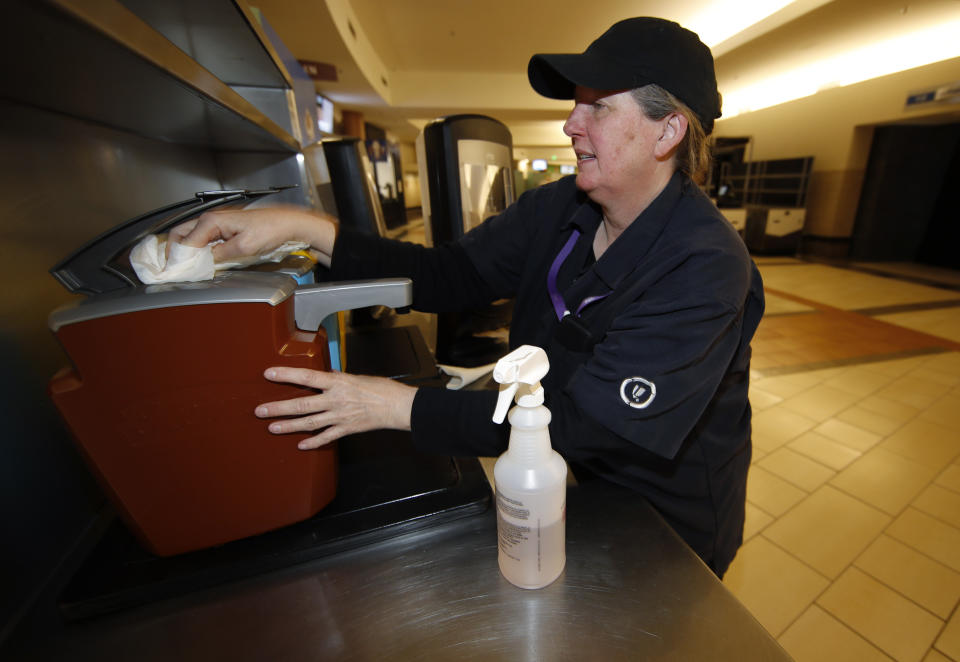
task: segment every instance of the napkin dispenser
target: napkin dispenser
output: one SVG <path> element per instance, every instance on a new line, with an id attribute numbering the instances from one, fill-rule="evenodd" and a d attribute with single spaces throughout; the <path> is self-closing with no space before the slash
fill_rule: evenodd
<path id="1" fill-rule="evenodd" d="M 298 451 L 297 442 L 308 434 L 272 435 L 253 412 L 257 404 L 309 395 L 309 389 L 266 381 L 262 372 L 273 364 L 329 371 L 331 363 L 322 319 L 333 312 L 371 305 L 409 306 L 413 286 L 406 278 L 300 286 L 289 274 L 252 271 L 223 272 L 211 281 L 139 285 L 122 264 L 122 253 L 145 234 L 190 218 L 178 207 L 173 220 L 165 207 L 165 221 L 134 219 L 141 231 L 113 229 L 53 269 L 55 276 L 71 289 L 91 295 L 52 312 L 48 324 L 73 364 L 54 375 L 48 389 L 84 458 L 130 530 L 149 551 L 162 557 L 209 547 L 276 529 L 312 517 L 335 497 L 337 478 L 336 443 L 313 451 Z M 81 254 L 90 248 L 101 253 L 97 260 Z M 109 250 L 97 245 L 103 241 L 115 244 Z"/>

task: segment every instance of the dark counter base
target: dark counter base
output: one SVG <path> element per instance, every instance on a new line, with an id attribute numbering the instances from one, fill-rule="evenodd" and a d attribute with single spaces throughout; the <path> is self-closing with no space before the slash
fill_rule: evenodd
<path id="1" fill-rule="evenodd" d="M 483 512 L 490 503 L 490 489 L 478 460 L 421 455 L 413 449 L 409 433 L 380 431 L 348 438 L 340 443 L 340 483 L 336 499 L 313 518 L 278 530 L 208 549 L 172 557 L 157 557 L 145 551 L 119 520 L 115 520 L 63 593 L 59 604 L 66 619 L 85 618 L 202 589 L 379 542 L 403 533 Z"/>

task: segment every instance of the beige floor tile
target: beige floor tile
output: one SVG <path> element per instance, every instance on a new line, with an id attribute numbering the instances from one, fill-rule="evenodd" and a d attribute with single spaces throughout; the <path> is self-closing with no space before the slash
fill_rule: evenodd
<path id="1" fill-rule="evenodd" d="M 947 394 L 919 414 L 918 418 L 922 420 L 937 423 L 953 429 L 960 429 L 960 396 Z"/>
<path id="2" fill-rule="evenodd" d="M 765 296 L 765 303 L 764 314 L 765 316 L 788 313 L 813 311 L 815 309 L 811 307 L 786 298 L 767 293 Z"/>
<path id="3" fill-rule="evenodd" d="M 960 574 L 892 538 L 882 535 L 856 560 L 855 565 L 875 578 L 943 619 L 947 619 L 960 599 Z"/>
<path id="4" fill-rule="evenodd" d="M 812 605 L 779 637 L 779 642 L 796 662 L 823 662 L 828 660 L 832 662 L 882 662 L 893 660 L 870 643 L 837 620 L 818 606 Z"/>
<path id="5" fill-rule="evenodd" d="M 837 471 L 841 470 L 861 456 L 860 452 L 826 437 L 816 432 L 807 432 L 788 444 L 788 448 L 806 456 Z"/>
<path id="6" fill-rule="evenodd" d="M 950 620 L 937 640 L 935 646 L 938 651 L 943 653 L 954 660 L 960 660 L 960 610 L 958 610 Z"/>
<path id="7" fill-rule="evenodd" d="M 920 367 L 909 373 L 921 376 L 953 386 L 960 385 L 960 351 L 929 354 Z"/>
<path id="8" fill-rule="evenodd" d="M 862 401 L 856 405 L 838 414 L 835 418 L 879 435 L 885 436 L 892 433 L 904 424 L 905 421 L 862 407 Z"/>
<path id="9" fill-rule="evenodd" d="M 854 263 L 855 265 L 873 269 L 893 277 L 902 277 L 925 280 L 938 283 L 940 287 L 955 287 L 960 285 L 960 270 L 908 262 L 880 261 L 882 262 L 868 262 Z"/>
<path id="10" fill-rule="evenodd" d="M 948 300 L 956 298 L 956 292 L 900 280 L 822 265 L 805 264 L 788 266 L 770 265 L 760 265 L 761 273 L 766 287 L 838 308 L 851 309 L 879 307 L 919 302 Z"/>
<path id="11" fill-rule="evenodd" d="M 755 387 L 783 398 L 791 397 L 821 383 L 824 378 L 811 372 L 800 372 L 790 374 L 764 378 L 755 382 Z"/>
<path id="12" fill-rule="evenodd" d="M 931 649 L 923 659 L 923 662 L 955 662 L 951 659 L 941 653 L 940 653 L 935 649 Z"/>
<path id="13" fill-rule="evenodd" d="M 957 384 L 957 380 L 948 378 L 949 373 L 935 372 L 931 371 L 929 367 L 924 365 L 913 370 L 898 379 L 881 391 L 879 395 L 883 396 L 884 392 L 892 393 L 898 391 L 916 391 L 925 395 L 940 396 L 946 393 Z"/>
<path id="14" fill-rule="evenodd" d="M 773 393 L 757 388 L 751 386 L 749 393 L 749 401 L 754 412 L 758 412 L 768 408 L 781 402 L 783 398 Z"/>
<path id="15" fill-rule="evenodd" d="M 758 465 L 810 493 L 837 474 L 835 471 L 798 453 L 786 448 L 780 448 L 763 458 Z"/>
<path id="16" fill-rule="evenodd" d="M 854 262 L 854 266 L 875 270 L 893 277 L 902 277 L 927 280 L 931 282 L 941 283 L 945 286 L 955 286 L 960 285 L 960 271 L 943 267 L 904 262 L 883 261 L 879 262 L 871 262 Z"/>
<path id="17" fill-rule="evenodd" d="M 960 309 L 954 308 L 936 308 L 929 310 L 924 310 L 877 316 L 877 319 L 887 322 L 958 342 L 960 342 Z"/>
<path id="18" fill-rule="evenodd" d="M 922 365 L 925 367 L 953 373 L 960 374 L 960 351 L 939 353 L 928 356 Z"/>
<path id="19" fill-rule="evenodd" d="M 907 423 L 877 446 L 896 453 L 907 458 L 939 470 L 951 463 L 960 455 L 960 436 L 956 429 L 923 420 L 914 420 Z"/>
<path id="20" fill-rule="evenodd" d="M 830 481 L 831 485 L 891 515 L 897 515 L 931 482 L 936 474 L 936 470 L 879 447 L 869 451 L 846 468 Z"/>
<path id="21" fill-rule="evenodd" d="M 948 393 L 951 387 L 932 380 L 913 376 L 913 371 L 911 373 L 897 380 L 891 385 L 877 391 L 877 397 L 888 399 L 918 409 L 923 409 L 929 407 L 944 395 Z"/>
<path id="22" fill-rule="evenodd" d="M 960 371 L 960 352 L 955 351 L 953 352 L 945 352 L 941 354 L 935 354 L 927 359 L 926 363 L 934 362 L 938 365 L 945 365 L 951 367 L 956 370 Z"/>
<path id="23" fill-rule="evenodd" d="M 960 529 L 960 494 L 941 487 L 937 485 L 931 485 L 913 501 L 912 506 L 917 509 Z"/>
<path id="24" fill-rule="evenodd" d="M 781 407 L 795 412 L 819 422 L 826 420 L 858 401 L 862 397 L 849 392 L 827 386 L 821 385 L 784 400 Z"/>
<path id="25" fill-rule="evenodd" d="M 814 427 L 817 421 L 792 411 L 784 409 L 780 405 L 776 405 L 754 415 L 752 419 L 752 437 L 754 445 L 766 452 L 770 452 Z"/>
<path id="26" fill-rule="evenodd" d="M 863 397 L 889 385 L 896 378 L 879 372 L 861 368 L 857 368 L 832 378 L 824 382 L 824 386 L 835 388 Z"/>
<path id="27" fill-rule="evenodd" d="M 838 367 L 824 368 L 805 372 L 804 374 L 813 379 L 817 380 L 817 383 L 823 383 L 847 372 L 852 368 L 845 366 L 840 366 Z"/>
<path id="28" fill-rule="evenodd" d="M 774 520 L 774 517 L 768 514 L 759 508 L 748 502 L 745 505 L 744 541 L 748 540 L 761 531 Z"/>
<path id="29" fill-rule="evenodd" d="M 886 534 L 910 546 L 956 571 L 960 572 L 960 530 L 936 519 L 929 515 L 913 508 L 907 508 L 886 530 Z"/>
<path id="30" fill-rule="evenodd" d="M 865 397 L 857 403 L 859 407 L 866 409 L 882 416 L 899 422 L 902 424 L 916 417 L 922 409 L 891 398 L 882 396 L 878 394 Z"/>
<path id="31" fill-rule="evenodd" d="M 912 370 L 908 375 L 912 377 L 917 377 L 940 383 L 949 389 L 960 385 L 960 370 L 945 370 L 938 368 L 935 364 L 925 363 L 922 367 Z"/>
<path id="32" fill-rule="evenodd" d="M 794 486 L 781 478 L 757 465 L 752 465 L 749 470 L 747 480 L 747 501 L 774 517 L 778 517 L 787 511 L 797 503 L 807 496 L 806 492 Z"/>
<path id="33" fill-rule="evenodd" d="M 803 344 L 789 337 L 782 337 L 778 338 L 769 338 L 763 341 L 763 350 L 766 352 L 774 352 L 778 353 L 787 352 L 791 352 L 804 345 Z"/>
<path id="34" fill-rule="evenodd" d="M 743 545 L 724 577 L 723 583 L 751 612 L 764 627 L 775 637 L 785 630 L 788 625 L 811 605 L 816 597 L 829 585 L 826 579 L 759 534 Z"/>
<path id="35" fill-rule="evenodd" d="M 835 579 L 878 536 L 892 519 L 883 513 L 827 485 L 820 488 L 766 528 L 762 534 L 825 576 Z"/>
<path id="36" fill-rule="evenodd" d="M 850 568 L 817 599 L 817 604 L 839 620 L 896 659 L 903 662 L 921 661 L 943 626 L 943 621 L 856 568 Z"/>
<path id="37" fill-rule="evenodd" d="M 921 356 L 871 363 L 864 366 L 870 369 L 896 377 L 900 377 L 917 368 L 925 364 L 927 357 Z"/>
<path id="38" fill-rule="evenodd" d="M 960 494 L 960 465 L 956 464 L 952 464 L 943 470 L 938 476 L 934 482 L 937 484 Z"/>
<path id="39" fill-rule="evenodd" d="M 825 437 L 861 452 L 865 452 L 882 440 L 882 436 L 836 418 L 832 418 L 817 426 L 813 431 Z"/>

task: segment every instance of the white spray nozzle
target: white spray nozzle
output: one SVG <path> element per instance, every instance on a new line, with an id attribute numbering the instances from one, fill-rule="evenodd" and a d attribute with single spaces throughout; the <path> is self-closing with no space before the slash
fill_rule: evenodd
<path id="1" fill-rule="evenodd" d="M 543 404 L 543 389 L 540 382 L 550 369 L 546 353 L 541 348 L 529 345 L 523 345 L 499 360 L 493 371 L 493 377 L 501 386 L 497 405 L 493 417 L 493 422 L 502 423 L 515 396 L 518 405 L 531 407 Z"/>

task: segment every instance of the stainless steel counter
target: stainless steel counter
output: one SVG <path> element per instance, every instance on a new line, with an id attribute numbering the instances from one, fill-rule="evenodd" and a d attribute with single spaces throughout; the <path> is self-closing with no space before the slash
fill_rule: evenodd
<path id="1" fill-rule="evenodd" d="M 68 625 L 24 651 L 24 659 L 119 660 L 456 660 L 787 660 L 791 659 L 641 498 L 599 482 L 568 489 L 567 569 L 555 583 L 536 592 L 516 588 L 501 577 L 497 564 L 495 513 L 491 511 L 242 582 L 93 620 Z"/>

